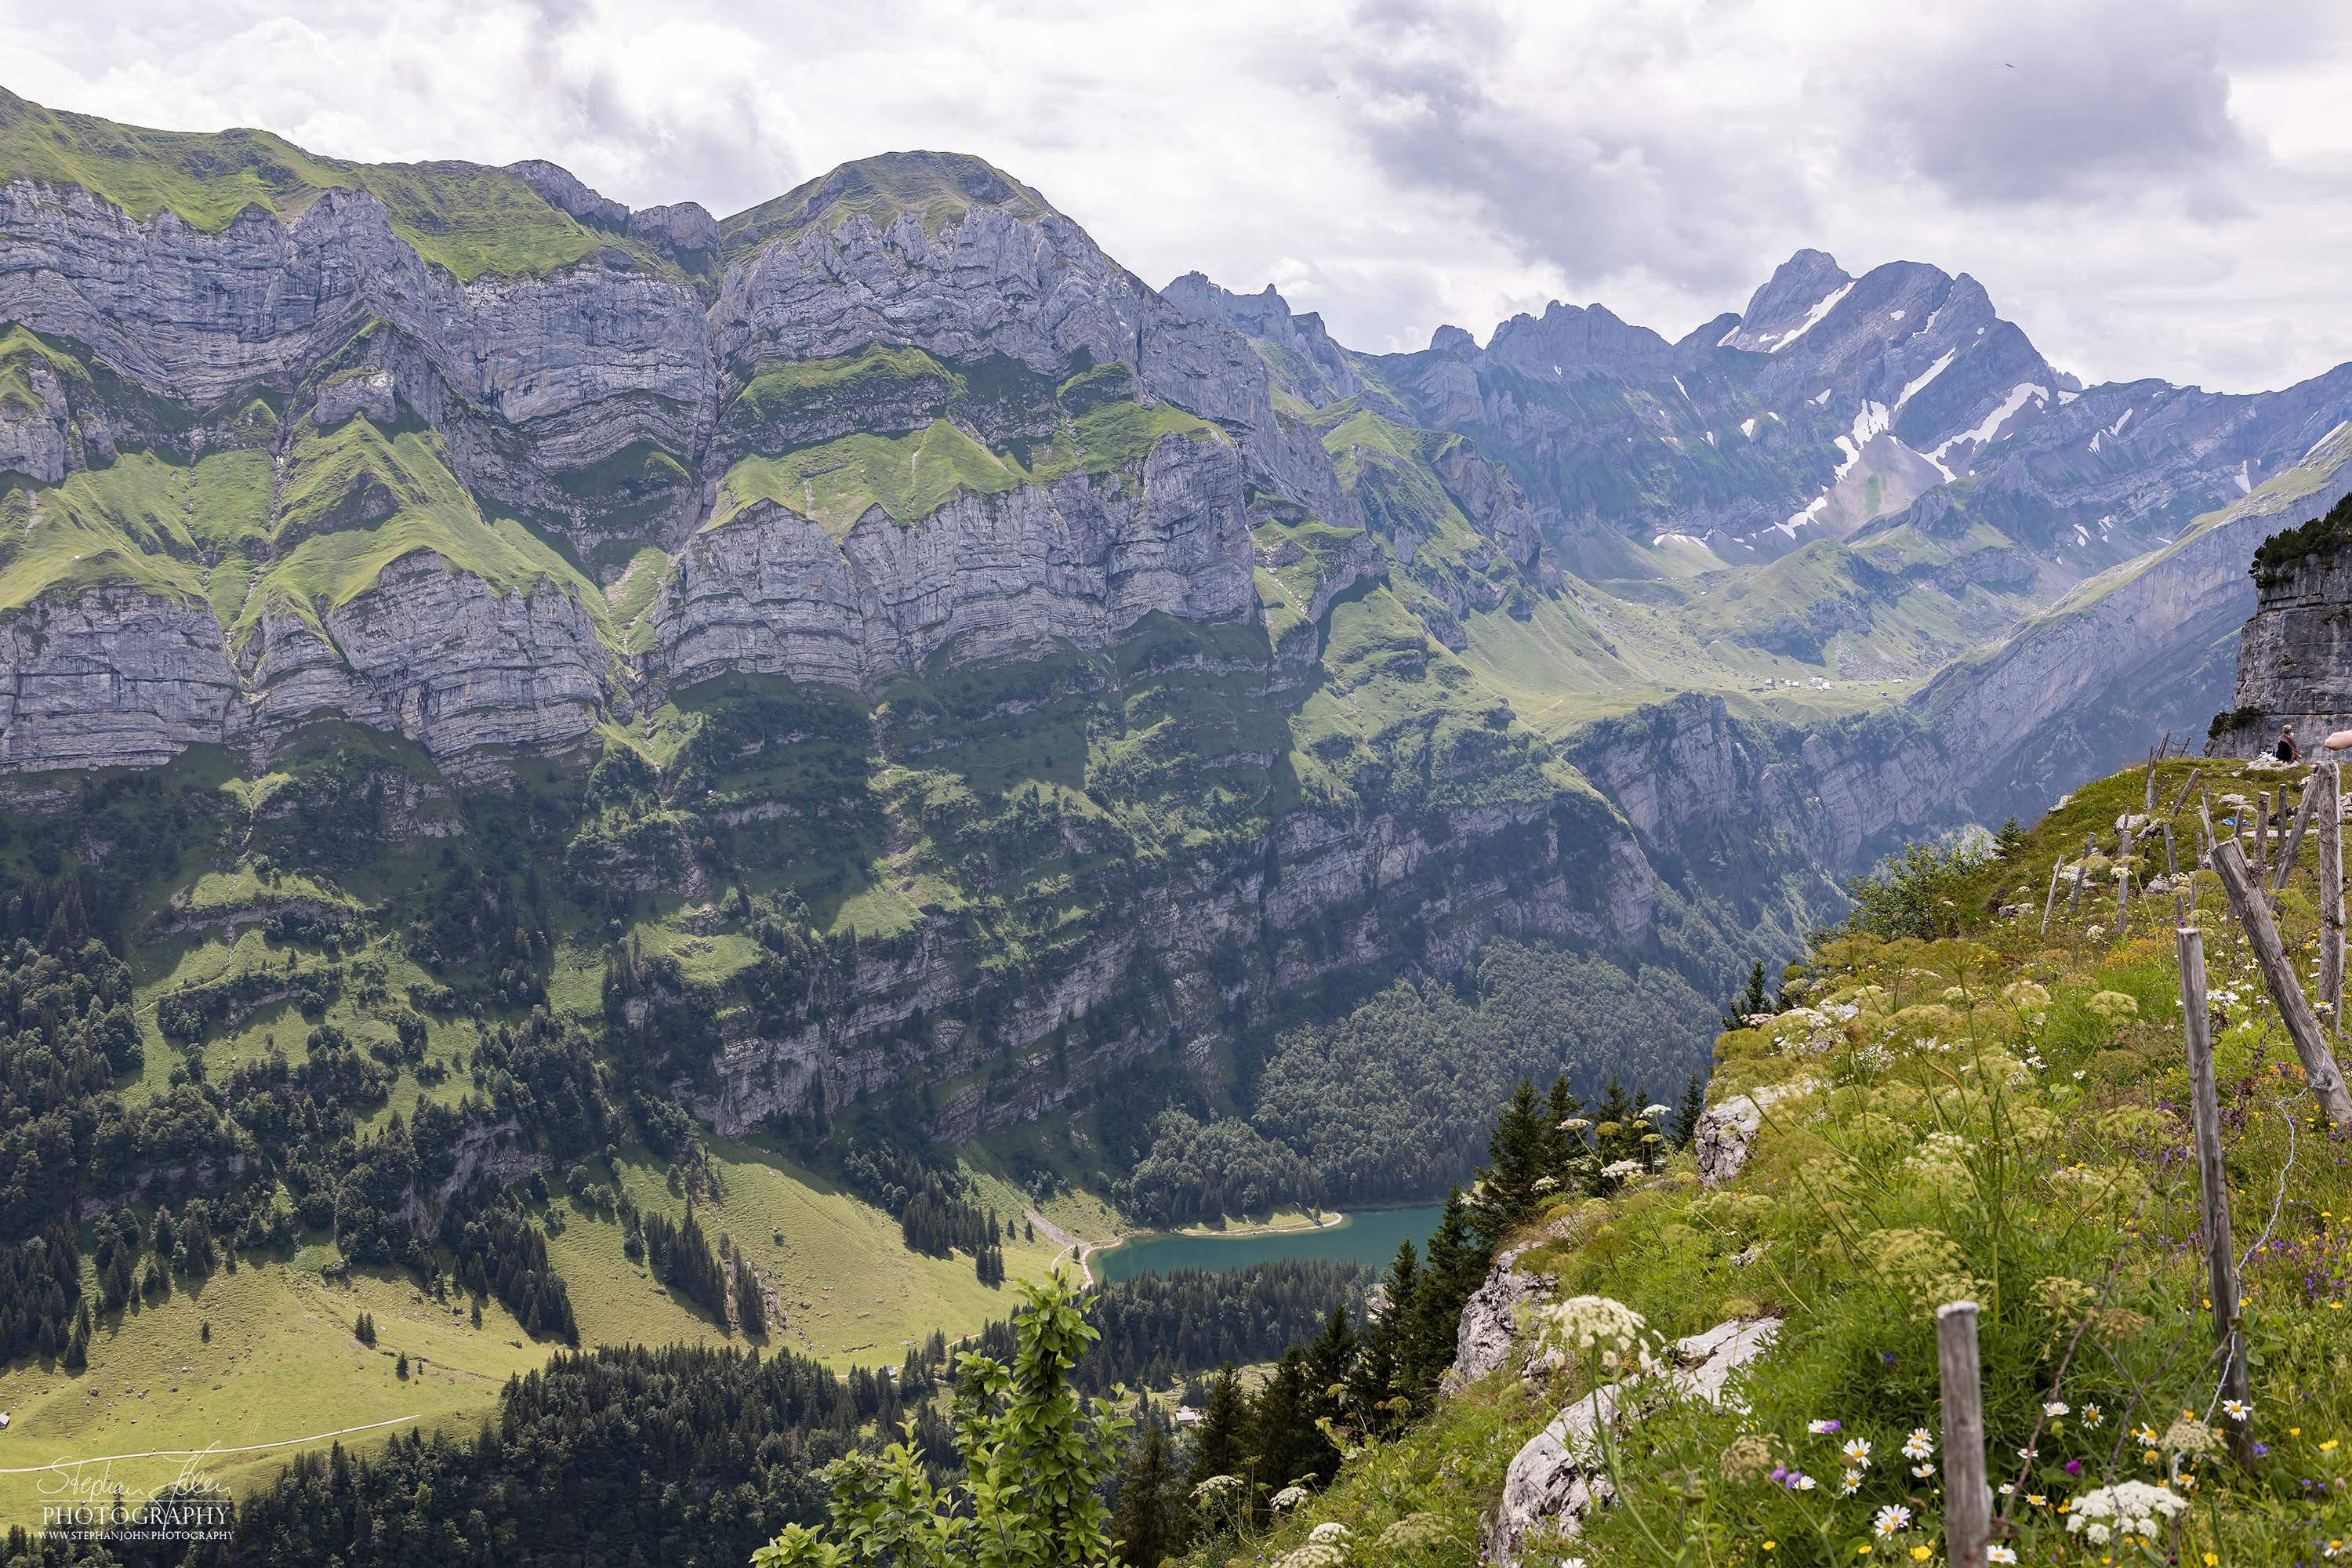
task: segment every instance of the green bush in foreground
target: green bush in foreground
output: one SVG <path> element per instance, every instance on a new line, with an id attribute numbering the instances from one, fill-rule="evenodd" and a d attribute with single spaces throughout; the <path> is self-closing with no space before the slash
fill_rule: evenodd
<path id="1" fill-rule="evenodd" d="M 1129 1421 L 1087 1415 L 1073 1387 L 1072 1373 L 1097 1332 L 1085 1321 L 1078 1284 L 1057 1268 L 1044 1284 L 1021 1284 L 1026 1309 L 1014 1320 L 1018 1345 L 1011 1365 L 969 1352 L 960 1359 L 955 1440 L 965 1471 L 962 1481 L 934 1487 L 911 1436 L 877 1455 L 854 1453 L 831 1466 L 830 1531 L 823 1533 L 793 1524 L 752 1555 L 756 1568 L 847 1568 L 851 1564 L 895 1568 L 1106 1568 L 1114 1560 L 1101 1487 L 1118 1467 Z"/>

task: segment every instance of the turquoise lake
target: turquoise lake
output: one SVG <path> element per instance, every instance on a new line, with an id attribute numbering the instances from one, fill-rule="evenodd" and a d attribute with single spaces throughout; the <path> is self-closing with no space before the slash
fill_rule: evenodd
<path id="1" fill-rule="evenodd" d="M 1259 1263 L 1291 1258 L 1324 1258 L 1359 1263 L 1383 1270 L 1403 1241 L 1423 1247 L 1443 1212 L 1439 1205 L 1357 1212 L 1338 1226 L 1264 1235 L 1227 1237 L 1162 1234 L 1140 1237 L 1110 1250 L 1094 1254 L 1090 1261 L 1097 1279 L 1109 1284 L 1148 1273 L 1168 1273 L 1188 1268 L 1225 1271 Z"/>

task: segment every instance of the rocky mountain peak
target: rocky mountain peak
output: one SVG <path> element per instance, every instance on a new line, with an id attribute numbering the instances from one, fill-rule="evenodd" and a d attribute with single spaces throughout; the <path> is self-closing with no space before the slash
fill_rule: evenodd
<path id="1" fill-rule="evenodd" d="M 506 165 L 506 170 L 550 204 L 588 226 L 616 231 L 626 229 L 631 213 L 625 205 L 600 195 L 562 166 L 545 160 L 529 159 Z"/>
<path id="2" fill-rule="evenodd" d="M 1451 324 L 1442 324 L 1433 333 L 1429 353 L 1454 358 L 1466 358 L 1475 355 L 1478 351 L 1475 338 L 1465 329 Z"/>
<path id="3" fill-rule="evenodd" d="M 1619 375 L 1664 369 L 1673 351 L 1665 340 L 1651 329 L 1629 324 L 1598 303 L 1581 308 L 1552 300 L 1539 318 L 1522 313 L 1499 325 L 1486 350 L 1489 358 L 1528 374 L 1560 379 L 1594 371 Z"/>
<path id="4" fill-rule="evenodd" d="M 1028 224 L 1056 215 L 1055 208 L 1038 193 L 976 155 L 946 152 L 917 151 L 886 153 L 845 163 L 779 196 L 726 220 L 720 226 L 731 255 L 818 228 L 832 230 L 845 222 L 863 217 L 878 231 L 887 229 L 902 216 L 912 216 L 929 234 L 936 234 L 976 209 L 997 212 Z"/>
<path id="5" fill-rule="evenodd" d="M 1853 280 L 1827 252 L 1803 247 L 1780 265 L 1751 298 L 1737 329 L 1719 340 L 1719 345 L 1766 353 L 1784 346 L 1811 323 L 1825 316 Z"/>

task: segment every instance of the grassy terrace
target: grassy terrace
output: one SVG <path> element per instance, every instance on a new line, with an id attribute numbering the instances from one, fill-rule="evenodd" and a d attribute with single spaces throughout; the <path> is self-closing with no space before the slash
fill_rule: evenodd
<path id="1" fill-rule="evenodd" d="M 1191 440 L 1220 439 L 1213 426 L 1168 403 L 1138 403 L 1127 367 L 1115 364 L 1088 369 L 1065 382 L 1053 393 L 1062 416 L 1054 436 L 1003 452 L 992 450 L 961 424 L 942 416 L 904 434 L 856 433 L 780 455 L 743 457 L 727 473 L 709 528 L 722 527 L 758 501 L 772 502 L 816 521 L 834 538 L 843 538 L 875 507 L 900 525 L 913 525 L 963 494 L 994 495 L 1027 486 L 1048 486 L 1074 474 L 1122 475 L 1135 471 L 1160 441 L 1173 436 Z M 772 408 L 846 389 L 939 384 L 943 404 L 968 395 L 969 383 L 919 352 L 871 350 L 849 359 L 765 367 L 739 396 Z"/>
<path id="2" fill-rule="evenodd" d="M 2252 1468 L 2221 1458 L 2214 1431 L 2238 1424 L 2217 1405 L 2188 1126 L 2171 898 L 2151 898 L 2118 925 L 2108 859 L 2089 862 L 2095 890 L 2039 930 L 2053 861 L 2142 805 L 2143 775 L 2135 770 L 2080 791 L 2003 858 L 1917 860 L 1854 929 L 1816 943 L 1785 1012 L 1720 1037 L 1710 1099 L 1772 1095 L 1747 1167 L 1724 1187 L 1705 1189 L 1684 1154 L 1661 1175 L 1597 1198 L 1565 1194 L 1519 1239 L 1532 1247 L 1522 1265 L 1557 1274 L 1559 1296 L 1601 1295 L 1629 1304 L 1664 1340 L 1769 1314 L 1785 1325 L 1724 1406 L 1664 1402 L 1616 1431 L 1606 1460 L 1622 1498 L 1572 1542 L 1536 1542 L 1529 1563 L 1814 1564 L 1942 1561 L 1937 1466 L 1903 1452 L 1914 1431 L 1940 1432 L 1932 1306 L 1963 1295 L 1980 1301 L 1998 1540 L 2022 1563 L 2280 1563 L 2322 1560 L 2352 1532 L 2352 1382 L 2345 1374 L 2352 1131 L 2323 1123 L 2212 872 L 2186 888 L 2207 941 L 2228 1168 L 2252 1362 Z M 1596 1375 L 1573 1354 L 1548 1384 L 1492 1376 L 1400 1439 L 1356 1455 L 1334 1486 L 1249 1550 L 1277 1557 L 1320 1521 L 1339 1520 L 1363 1542 L 1406 1516 L 1426 1512 L 1427 1563 L 1464 1562 L 1521 1445 Z M 2089 1534 L 2108 1486 L 2165 1487 L 2177 1515 L 2147 1547 Z M 2315 852 L 2308 843 L 2279 917 L 2290 945 L 2308 956 L 2315 938 Z M 2284 774 L 2207 766 L 2213 796 L 2274 786 Z M 2167 808 L 2192 764 L 2167 763 L 2158 795 Z M 1856 1439 L 1869 1445 L 1864 1467 L 1843 1457 Z M 2193 843 L 2194 803 L 2174 827 Z"/>

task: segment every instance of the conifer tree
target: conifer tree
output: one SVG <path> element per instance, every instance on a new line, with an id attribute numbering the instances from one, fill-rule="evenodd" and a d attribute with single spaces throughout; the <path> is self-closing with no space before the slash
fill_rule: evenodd
<path id="1" fill-rule="evenodd" d="M 1398 1381 L 1401 1388 L 1424 1407 L 1440 1377 L 1455 1359 L 1460 1317 L 1465 1304 L 1484 1279 L 1490 1250 L 1479 1245 L 1471 1226 L 1469 1213 L 1458 1188 L 1450 1193 L 1438 1225 L 1430 1238 L 1417 1287 Z"/>
<path id="2" fill-rule="evenodd" d="M 1162 1421 L 1154 1419 L 1145 1422 L 1140 1439 L 1129 1450 L 1110 1528 L 1121 1562 L 1132 1568 L 1159 1568 L 1162 1561 L 1181 1549 L 1181 1483 Z"/>
<path id="3" fill-rule="evenodd" d="M 1402 1380 L 1420 1273 L 1416 1251 L 1410 1241 L 1403 1243 L 1379 1289 L 1381 1297 L 1377 1311 L 1370 1314 L 1349 1393 L 1349 1406 L 1363 1430 L 1381 1435 L 1395 1428 L 1404 1417 L 1394 1406 L 1406 1391 Z"/>
<path id="4" fill-rule="evenodd" d="M 1751 967 L 1744 991 L 1736 994 L 1727 1005 L 1720 1022 L 1721 1031 L 1727 1032 L 1748 1027 L 1747 1020 L 1749 1016 L 1774 1012 L 1765 986 L 1764 966 L 1759 960 Z"/>
<path id="5" fill-rule="evenodd" d="M 1310 1386 L 1312 1375 L 1307 1352 L 1295 1345 L 1286 1352 L 1256 1398 L 1252 1414 L 1252 1468 L 1258 1484 L 1269 1493 L 1294 1483 L 1320 1487 L 1338 1470 L 1339 1454 L 1315 1423 L 1314 1393 Z"/>
<path id="6" fill-rule="evenodd" d="M 1531 1211 L 1540 1190 L 1537 1184 L 1549 1174 L 1554 1149 L 1545 1121 L 1547 1105 L 1538 1100 L 1530 1080 L 1522 1079 L 1511 1101 L 1501 1110 L 1489 1141 L 1490 1163 L 1479 1173 L 1475 1218 L 1482 1240 L 1491 1246 Z"/>
<path id="7" fill-rule="evenodd" d="M 1337 1420 L 1345 1415 L 1346 1384 L 1353 1370 L 1359 1349 L 1358 1338 L 1344 1303 L 1333 1303 L 1323 1330 L 1308 1348 L 1307 1356 L 1316 1414 Z"/>
<path id="8" fill-rule="evenodd" d="M 1705 1108 L 1705 1080 L 1699 1073 L 1694 1071 L 1689 1077 L 1675 1114 L 1672 1134 L 1677 1145 L 1686 1147 L 1691 1144 Z"/>
<path id="9" fill-rule="evenodd" d="M 1547 1153 L 1546 1173 L 1563 1185 L 1570 1180 L 1571 1163 L 1582 1152 L 1582 1138 L 1567 1124 L 1580 1116 L 1581 1102 L 1570 1088 L 1565 1074 L 1555 1078 L 1548 1099 L 1544 1128 Z"/>
<path id="10" fill-rule="evenodd" d="M 1237 1373 L 1230 1363 L 1222 1367 L 1212 1384 L 1201 1421 L 1194 1428 L 1193 1457 L 1187 1477 L 1188 1487 L 1195 1488 L 1214 1475 L 1241 1476 L 1245 1455 L 1247 1408 Z"/>

